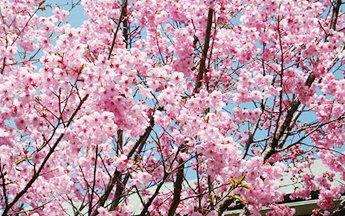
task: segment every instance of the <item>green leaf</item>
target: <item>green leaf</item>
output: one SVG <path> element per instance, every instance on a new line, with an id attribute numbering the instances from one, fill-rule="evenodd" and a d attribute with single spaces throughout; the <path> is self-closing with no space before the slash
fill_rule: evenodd
<path id="1" fill-rule="evenodd" d="M 235 201 L 239 201 L 241 204 L 245 203 L 245 200 L 241 197 L 238 195 L 234 195 L 232 199 Z"/>
<path id="2" fill-rule="evenodd" d="M 249 184 L 244 183 L 241 185 L 243 188 L 250 189 L 252 188 L 248 185 Z"/>
<path id="3" fill-rule="evenodd" d="M 238 183 L 242 183 L 246 176 L 247 175 L 244 175 L 240 177 L 237 181 Z"/>
<path id="4" fill-rule="evenodd" d="M 237 182 L 234 178 L 229 178 L 229 179 L 231 182 L 232 186 L 236 186 Z"/>
<path id="5" fill-rule="evenodd" d="M 210 194 L 209 197 L 210 202 L 213 203 L 214 202 L 214 198 L 213 194 Z"/>
<path id="6" fill-rule="evenodd" d="M 234 187 L 235 186 L 236 186 L 242 183 L 245 178 L 245 175 L 242 176 L 238 179 L 233 178 L 229 178 L 229 179 Z"/>

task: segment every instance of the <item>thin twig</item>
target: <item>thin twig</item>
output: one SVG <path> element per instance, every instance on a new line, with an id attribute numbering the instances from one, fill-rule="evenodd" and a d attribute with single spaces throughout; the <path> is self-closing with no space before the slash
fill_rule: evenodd
<path id="1" fill-rule="evenodd" d="M 125 0 L 122 6 L 122 8 L 118 23 L 116 29 L 115 33 L 114 34 L 113 39 L 109 53 L 108 58 L 109 61 L 110 59 L 112 54 L 112 50 L 113 51 L 116 40 L 117 34 L 119 30 L 121 23 L 122 17 L 123 17 L 125 12 L 125 8 L 127 4 L 127 0 Z"/>

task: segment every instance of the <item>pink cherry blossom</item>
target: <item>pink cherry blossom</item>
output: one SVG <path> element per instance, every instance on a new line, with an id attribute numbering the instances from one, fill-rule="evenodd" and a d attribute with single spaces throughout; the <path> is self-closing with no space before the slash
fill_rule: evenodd
<path id="1" fill-rule="evenodd" d="M 260 215 L 263 208 L 270 209 L 266 215 L 292 215 L 296 212 L 282 203 L 285 198 L 309 200 L 316 191 L 318 208 L 309 213 L 329 215 L 337 211 L 337 200 L 344 195 L 345 167 L 344 144 L 345 136 L 344 23 L 341 12 L 342 1 L 250 0 L 179 0 L 84 0 L 80 1 L 2 0 L 0 10 L 0 214 L 55 215 L 178 215 L 223 215 L 226 211 L 241 208 L 241 215 Z M 82 24 L 76 25 L 73 17 L 77 11 L 84 11 Z M 283 191 L 286 175 L 293 190 L 287 194 Z M 326 169 L 314 170 L 315 165 Z"/>

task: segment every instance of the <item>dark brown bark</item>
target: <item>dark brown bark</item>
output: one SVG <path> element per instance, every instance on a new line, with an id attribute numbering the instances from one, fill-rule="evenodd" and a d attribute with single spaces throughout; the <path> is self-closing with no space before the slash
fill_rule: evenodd
<path id="1" fill-rule="evenodd" d="M 150 125 L 146 128 L 145 132 L 139 139 L 135 144 L 134 146 L 128 154 L 128 158 L 132 156 L 138 148 L 141 149 L 142 149 L 143 144 L 144 145 L 148 138 L 152 130 L 154 125 L 154 122 L 153 113 L 152 116 L 150 119 Z"/>
<path id="2" fill-rule="evenodd" d="M 226 211 L 228 207 L 232 204 L 233 200 L 229 198 L 225 200 L 220 204 L 220 206 L 218 211 L 218 215 L 221 216 L 224 212 L 225 211 Z"/>
<path id="3" fill-rule="evenodd" d="M 128 42 L 129 36 L 128 31 L 129 33 L 128 17 L 128 8 L 127 10 L 128 5 L 128 1 L 127 0 L 124 2 L 123 9 L 123 17 L 124 19 L 122 23 L 123 23 L 123 33 L 124 39 L 126 46 L 127 49 L 128 47 Z"/>
<path id="4" fill-rule="evenodd" d="M 124 185 L 123 186 L 120 182 L 121 182 L 121 174 L 122 173 L 117 170 L 116 169 L 103 195 L 102 196 L 99 201 L 98 207 L 96 208 L 92 214 L 92 216 L 97 216 L 98 212 L 97 208 L 102 206 L 103 207 L 116 183 L 117 183 L 121 184 L 121 185 L 118 186 L 118 191 L 115 195 L 113 199 L 114 201 L 119 200 L 120 200 Z M 154 120 L 153 115 L 150 119 L 150 125 L 146 128 L 145 132 L 138 140 L 127 156 L 129 159 L 135 153 L 137 149 L 141 149 L 144 145 L 146 142 L 153 128 L 154 124 Z M 115 208 L 115 206 L 112 207 Z"/>
<path id="5" fill-rule="evenodd" d="M 174 183 L 174 187 L 173 200 L 168 213 L 168 216 L 172 216 L 174 215 L 179 204 L 181 199 L 181 195 L 183 179 L 184 175 L 184 162 L 181 158 L 179 161 L 179 167 L 175 182 Z"/>
<path id="6" fill-rule="evenodd" d="M 99 203 L 97 207 L 92 214 L 92 216 L 94 216 L 98 215 L 98 207 L 103 207 L 111 192 L 114 187 L 117 180 L 121 174 L 118 170 L 115 170 L 115 171 L 105 191 L 103 195 L 99 200 Z"/>
<path id="7" fill-rule="evenodd" d="M 93 176 L 93 184 L 91 188 L 90 200 L 89 205 L 89 215 L 91 215 L 92 211 L 93 203 L 93 199 L 95 191 L 96 176 L 97 172 L 96 173 L 97 169 L 98 153 L 98 145 L 96 146 L 95 157 L 94 171 Z"/>
<path id="8" fill-rule="evenodd" d="M 263 152 L 262 155 L 264 159 L 265 160 L 269 159 L 274 153 L 276 153 L 278 147 L 282 147 L 284 143 L 279 143 L 279 141 L 282 137 L 291 123 L 294 115 L 301 103 L 299 99 L 295 98 L 291 103 L 289 107 L 283 123 L 279 126 L 277 126 L 277 132 L 273 137 L 268 143 L 266 148 Z M 315 80 L 315 76 L 312 72 L 308 77 L 305 83 L 306 86 L 310 87 L 314 81 Z"/>
<path id="9" fill-rule="evenodd" d="M 201 87 L 203 78 L 206 68 L 206 60 L 208 52 L 210 41 L 211 34 L 212 22 L 214 10 L 211 8 L 209 8 L 208 15 L 207 26 L 205 39 L 203 51 L 202 52 L 202 56 L 200 62 L 199 69 L 195 86 L 193 90 L 192 95 L 193 95 L 199 92 L 199 88 Z"/>
<path id="10" fill-rule="evenodd" d="M 111 58 L 112 52 L 114 48 L 116 40 L 117 34 L 119 30 L 121 23 L 121 21 L 124 15 L 126 9 L 124 8 L 127 8 L 127 0 L 125 0 L 122 6 L 121 12 L 118 23 L 117 22 L 117 26 L 113 36 L 113 38 L 111 46 L 108 57 L 108 61 Z"/>
<path id="11" fill-rule="evenodd" d="M 338 18 L 338 16 L 341 4 L 342 4 L 342 0 L 337 0 L 336 4 L 337 5 L 333 6 L 333 10 L 331 20 L 330 29 L 335 30 L 336 30 L 336 26 Z"/>
<path id="12" fill-rule="evenodd" d="M 143 209 L 140 214 L 140 216 L 145 216 L 148 211 L 148 209 L 151 205 L 153 201 L 157 196 L 161 188 L 164 184 L 166 179 L 168 178 L 169 174 L 170 173 L 166 173 L 163 178 L 161 182 L 158 185 L 154 193 L 150 198 L 146 204 L 145 204 Z"/>

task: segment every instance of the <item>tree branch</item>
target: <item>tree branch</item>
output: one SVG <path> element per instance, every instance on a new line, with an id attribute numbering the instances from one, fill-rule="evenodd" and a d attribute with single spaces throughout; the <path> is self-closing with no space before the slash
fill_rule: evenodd
<path id="1" fill-rule="evenodd" d="M 154 193 L 150 198 L 146 204 L 145 204 L 143 209 L 140 214 L 140 216 L 145 216 L 148 211 L 149 206 L 151 205 L 154 199 L 155 199 L 159 192 L 161 188 L 164 184 L 166 179 L 169 177 L 169 173 L 165 173 L 165 174 L 162 179 L 162 180 L 158 186 L 157 187 Z"/>
<path id="2" fill-rule="evenodd" d="M 176 210 L 180 202 L 181 198 L 182 185 L 184 174 L 184 162 L 181 158 L 179 161 L 179 167 L 175 182 L 174 183 L 174 188 L 173 201 L 170 207 L 168 214 L 168 216 L 174 216 Z"/>
<path id="3" fill-rule="evenodd" d="M 6 57 L 4 57 L 2 67 L 0 73 L 3 74 L 4 72 L 4 71 L 6 64 Z"/>
<path id="4" fill-rule="evenodd" d="M 40 175 L 45 165 L 48 161 L 50 157 L 55 151 L 56 148 L 64 136 L 64 133 L 62 133 L 58 138 L 50 149 L 48 153 L 44 159 L 38 170 L 36 172 L 35 171 L 33 176 L 27 184 L 15 197 L 12 202 L 7 205 L 2 214 L 2 216 L 7 216 L 9 211 L 13 206 L 28 190 Z M 89 96 L 89 94 L 87 94 L 80 102 L 78 106 L 72 115 L 67 125 L 67 127 L 70 125 L 73 119 L 77 113 L 80 109 L 84 102 L 86 101 Z"/>
<path id="5" fill-rule="evenodd" d="M 99 200 L 99 204 L 98 205 L 92 214 L 92 216 L 94 216 L 98 215 L 98 207 L 104 206 L 104 205 L 110 194 L 117 180 L 121 174 L 117 169 L 114 172 L 113 176 L 110 181 L 103 195 Z"/>
<path id="6" fill-rule="evenodd" d="M 273 138 L 269 141 L 268 146 L 263 152 L 262 155 L 264 158 L 264 160 L 266 160 L 272 155 L 277 152 L 276 151 L 278 146 L 282 146 L 284 143 L 279 144 L 279 141 L 284 134 L 286 130 L 290 125 L 293 118 L 294 114 L 298 109 L 298 108 L 301 103 L 299 99 L 295 98 L 291 103 L 288 110 L 285 118 L 283 123 L 279 126 L 277 126 L 277 131 L 278 131 Z M 315 74 L 311 73 L 308 77 L 305 83 L 306 86 L 310 87 L 314 81 L 315 79 Z"/>
<path id="7" fill-rule="evenodd" d="M 116 169 L 102 197 L 100 198 L 98 206 L 93 213 L 92 216 L 96 216 L 98 213 L 98 207 L 104 206 L 104 205 L 110 194 L 115 185 L 116 182 L 118 182 L 121 175 L 121 174 L 122 173 L 117 170 Z M 127 157 L 129 158 L 136 152 L 137 148 L 143 146 L 148 138 L 152 130 L 154 125 L 154 122 L 153 113 L 150 119 L 150 125 L 146 128 L 145 133 L 141 136 L 140 137 L 131 150 L 128 154 Z M 112 199 L 114 200 L 118 199 L 115 194 L 115 197 Z M 118 190 L 123 190 L 124 189 L 120 189 Z M 121 191 L 117 192 L 119 193 Z"/>
<path id="8" fill-rule="evenodd" d="M 336 30 L 336 26 L 338 18 L 338 16 L 341 4 L 342 4 L 342 0 L 337 0 L 336 4 L 337 5 L 333 6 L 333 10 L 331 20 L 330 29 L 335 30 Z"/>
<path id="9" fill-rule="evenodd" d="M 200 62 L 199 71 L 197 77 L 196 84 L 193 90 L 192 95 L 192 96 L 197 93 L 199 92 L 199 88 L 201 87 L 202 81 L 205 71 L 206 60 L 209 47 L 210 39 L 212 24 L 213 12 L 215 11 L 211 8 L 209 8 L 208 15 L 207 26 L 205 40 L 204 46 L 201 59 Z"/>
<path id="10" fill-rule="evenodd" d="M 97 166 L 98 152 L 98 145 L 96 146 L 95 155 L 95 162 L 94 167 L 93 180 L 93 184 L 91 188 L 91 190 L 92 190 L 90 195 L 89 210 L 89 215 L 91 215 L 92 211 L 93 200 L 93 196 L 95 192 L 95 187 L 97 170 Z"/>
<path id="11" fill-rule="evenodd" d="M 229 206 L 233 203 L 233 199 L 229 198 L 225 200 L 221 203 L 221 204 L 218 211 L 218 215 L 220 216 L 222 215 L 224 211 L 226 211 Z"/>
<path id="12" fill-rule="evenodd" d="M 129 33 L 128 17 L 128 12 L 127 5 L 128 7 L 128 2 L 127 0 L 124 2 L 123 9 L 123 18 L 124 16 L 123 25 L 123 33 L 124 39 L 126 46 L 127 49 L 128 47 L 128 40 L 129 36 L 128 31 Z"/>
<path id="13" fill-rule="evenodd" d="M 110 60 L 112 54 L 112 50 L 113 51 L 116 40 L 117 34 L 119 30 L 121 23 L 122 17 L 124 16 L 126 8 L 125 10 L 126 7 L 127 9 L 127 0 L 125 0 L 122 6 L 122 8 L 118 23 L 114 34 L 113 36 L 113 40 L 111 46 L 108 57 L 108 60 Z"/>
<path id="14" fill-rule="evenodd" d="M 3 193 L 3 195 L 5 199 L 5 205 L 8 206 L 8 200 L 6 188 L 5 177 L 6 173 L 3 172 L 3 168 L 6 166 L 1 164 L 1 159 L 0 161 L 0 173 L 2 181 Z"/>
<path id="15" fill-rule="evenodd" d="M 138 147 L 142 146 L 144 143 L 145 145 L 145 143 L 149 136 L 152 130 L 154 125 L 154 122 L 153 113 L 150 119 L 150 125 L 146 128 L 145 132 L 142 136 L 141 135 L 139 139 L 135 144 L 131 150 L 128 154 L 128 158 L 132 156 L 134 154 Z"/>

